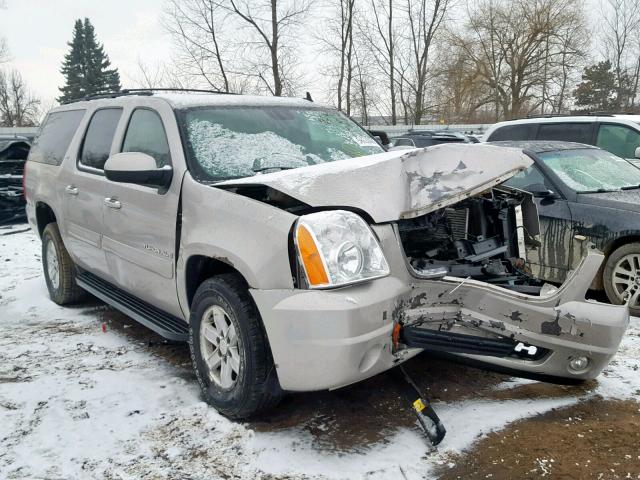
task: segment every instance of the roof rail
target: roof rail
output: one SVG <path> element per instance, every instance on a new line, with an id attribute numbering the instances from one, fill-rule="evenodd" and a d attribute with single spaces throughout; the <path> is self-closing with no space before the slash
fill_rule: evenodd
<path id="1" fill-rule="evenodd" d="M 588 116 L 612 116 L 618 114 L 622 114 L 618 112 L 583 112 L 581 113 L 557 114 L 532 114 L 525 117 L 526 119 L 547 118 L 561 118 L 565 117 Z M 629 113 L 624 113 L 625 114 Z"/>
<path id="2" fill-rule="evenodd" d="M 174 88 L 171 87 L 167 88 L 145 88 L 123 89 L 119 91 L 101 93 L 101 94 L 88 95 L 84 97 L 63 102 L 63 104 L 68 104 L 83 101 L 122 97 L 120 96 L 141 95 L 150 96 L 154 94 L 154 92 L 161 92 L 165 91 L 172 92 L 185 92 L 198 93 L 221 94 L 231 94 L 235 95 L 235 93 L 215 90 L 181 88 Z"/>

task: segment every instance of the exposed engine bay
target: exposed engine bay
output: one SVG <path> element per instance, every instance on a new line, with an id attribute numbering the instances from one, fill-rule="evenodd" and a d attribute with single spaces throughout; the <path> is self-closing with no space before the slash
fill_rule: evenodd
<path id="1" fill-rule="evenodd" d="M 497 187 L 448 207 L 437 210 L 417 218 L 402 220 L 397 223 L 400 237 L 407 260 L 415 275 L 422 278 L 441 278 L 445 276 L 475 279 L 520 292 L 538 295 L 543 283 L 532 277 L 526 263 L 526 245 L 536 245 L 535 235 L 539 233 L 537 210 L 527 193 L 505 187 Z"/>

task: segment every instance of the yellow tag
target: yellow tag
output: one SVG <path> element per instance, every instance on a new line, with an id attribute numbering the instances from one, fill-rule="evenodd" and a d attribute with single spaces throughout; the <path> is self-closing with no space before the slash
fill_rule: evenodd
<path id="1" fill-rule="evenodd" d="M 423 400 L 419 398 L 413 402 L 413 408 L 418 412 L 420 412 L 426 408 L 425 404 L 421 401 Z"/>

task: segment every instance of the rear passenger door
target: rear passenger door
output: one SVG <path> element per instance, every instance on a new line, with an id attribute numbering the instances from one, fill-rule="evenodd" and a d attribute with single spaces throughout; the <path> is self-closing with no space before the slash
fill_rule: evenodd
<path id="1" fill-rule="evenodd" d="M 182 316 L 178 303 L 175 279 L 175 259 L 177 218 L 181 177 L 178 172 L 174 172 L 172 185 L 166 190 L 140 185 L 107 181 L 104 199 L 104 231 L 103 244 L 110 272 L 119 287 L 171 314 Z M 154 158 L 158 168 L 173 164 L 167 133 L 169 127 L 179 143 L 175 117 L 170 107 L 166 105 L 155 108 L 147 107 L 137 107 L 128 113 L 128 122 L 121 136 L 119 152 L 144 152 Z"/>
<path id="2" fill-rule="evenodd" d="M 83 136 L 75 161 L 66 162 L 67 168 L 61 187 L 63 191 L 63 205 L 65 229 L 65 244 L 78 264 L 82 267 L 108 279 L 108 270 L 104 253 L 102 248 L 103 209 L 105 182 L 103 167 L 111 152 L 114 135 L 122 114 L 122 108 L 103 108 L 94 111 Z"/>

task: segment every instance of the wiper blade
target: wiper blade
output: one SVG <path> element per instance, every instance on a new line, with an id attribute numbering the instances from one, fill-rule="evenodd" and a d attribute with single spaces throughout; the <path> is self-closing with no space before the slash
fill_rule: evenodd
<path id="1" fill-rule="evenodd" d="M 630 185 L 632 186 L 627 186 L 621 187 L 621 190 L 629 190 L 640 189 L 640 185 Z"/>
<path id="2" fill-rule="evenodd" d="M 599 189 L 583 191 L 577 192 L 582 194 L 599 193 L 610 193 L 620 191 L 616 189 L 609 189 L 599 188 Z"/>
<path id="3" fill-rule="evenodd" d="M 252 171 L 258 173 L 267 170 L 285 170 L 297 168 L 298 167 L 288 166 L 267 166 L 269 167 L 253 168 L 252 167 Z"/>

